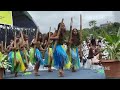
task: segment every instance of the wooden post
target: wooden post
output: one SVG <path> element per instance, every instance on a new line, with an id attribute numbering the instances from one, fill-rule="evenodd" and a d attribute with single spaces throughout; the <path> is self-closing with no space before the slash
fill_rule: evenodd
<path id="1" fill-rule="evenodd" d="M 71 18 L 70 27 L 70 35 L 68 39 L 68 43 L 70 41 L 71 43 L 72 36 L 72 30 L 73 22 L 73 18 Z M 70 52 L 71 44 L 70 42 L 68 45 L 67 53 L 70 55 Z"/>
<path id="2" fill-rule="evenodd" d="M 25 58 L 27 65 L 29 64 L 28 59 L 26 53 L 26 51 L 25 46 L 23 52 L 24 52 Z M 25 42 L 24 39 L 22 31 L 20 30 L 22 41 L 21 45 L 22 43 L 24 45 Z"/>
<path id="3" fill-rule="evenodd" d="M 48 35 L 48 44 L 50 43 L 50 37 L 51 27 L 50 27 Z M 46 45 L 45 49 L 46 51 L 47 47 L 49 52 L 49 47 L 50 45 Z"/>
<path id="4" fill-rule="evenodd" d="M 70 42 L 72 38 L 72 28 L 73 22 L 73 18 L 71 18 L 70 29 Z M 71 49 L 71 45 L 70 43 L 70 47 Z"/>
<path id="5" fill-rule="evenodd" d="M 82 62 L 82 15 L 80 15 L 80 58 Z"/>
<path id="6" fill-rule="evenodd" d="M 34 51 L 34 55 L 35 55 L 36 45 L 38 37 L 39 29 L 38 31 L 38 27 L 37 29 L 35 39 Z"/>
<path id="7" fill-rule="evenodd" d="M 1 41 L 1 49 L 3 53 L 3 41 Z"/>
<path id="8" fill-rule="evenodd" d="M 14 53 L 14 65 L 16 65 L 16 29 L 14 27 L 14 50 L 15 48 Z"/>
<path id="9" fill-rule="evenodd" d="M 4 24 L 5 28 L 5 49 L 6 51 L 7 43 L 7 28 Z"/>

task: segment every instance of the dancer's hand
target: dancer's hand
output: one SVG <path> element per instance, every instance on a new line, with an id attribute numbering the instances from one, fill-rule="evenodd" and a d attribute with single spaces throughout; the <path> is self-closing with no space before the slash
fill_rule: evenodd
<path id="1" fill-rule="evenodd" d="M 72 43 L 71 39 L 68 43 L 71 44 L 72 44 Z"/>
<path id="2" fill-rule="evenodd" d="M 6 52 L 4 50 L 0 52 L 3 54 Z"/>
<path id="3" fill-rule="evenodd" d="M 13 50 L 16 50 L 16 47 L 12 47 Z"/>
<path id="4" fill-rule="evenodd" d="M 50 37 L 51 40 L 58 40 L 59 38 L 59 36 L 54 36 L 56 37 Z"/>

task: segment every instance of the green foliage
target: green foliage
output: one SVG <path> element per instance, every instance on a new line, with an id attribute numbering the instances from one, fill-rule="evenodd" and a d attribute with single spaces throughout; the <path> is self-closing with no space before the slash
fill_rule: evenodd
<path id="1" fill-rule="evenodd" d="M 2 68 L 6 69 L 10 67 L 11 67 L 11 66 L 7 59 L 8 58 L 7 55 L 3 55 L 0 59 L 0 68 Z"/>
<path id="2" fill-rule="evenodd" d="M 89 26 L 95 27 L 97 23 L 95 20 L 93 20 L 89 22 Z"/>
<path id="3" fill-rule="evenodd" d="M 120 62 L 120 29 L 119 29 L 117 34 L 107 34 L 104 30 L 104 34 L 103 32 L 105 39 L 105 41 L 109 42 L 108 43 L 108 44 L 105 50 L 107 50 L 109 53 L 109 59 L 119 60 Z"/>
<path id="4" fill-rule="evenodd" d="M 89 35 L 89 30 L 91 29 L 88 28 L 86 28 L 82 30 L 82 39 L 84 42 Z"/>
<path id="5" fill-rule="evenodd" d="M 116 22 L 110 24 L 106 24 L 106 25 L 102 27 L 100 26 L 98 27 L 97 25 L 96 27 L 97 21 L 93 20 L 89 22 L 89 26 L 90 24 L 91 28 L 84 28 L 82 31 L 82 39 L 83 41 L 87 39 L 88 36 L 89 38 L 90 34 L 94 35 L 92 36 L 96 38 L 103 37 L 105 37 L 104 32 L 106 32 L 106 34 L 111 35 L 116 35 L 120 26 L 120 23 Z M 68 39 L 70 34 L 70 30 L 67 30 L 66 37 L 66 39 Z M 80 33 L 80 30 L 79 31 Z M 119 35 L 120 37 L 120 34 Z"/>
<path id="6" fill-rule="evenodd" d="M 109 52 L 109 56 L 108 59 L 120 60 L 120 30 L 119 26 L 120 28 L 120 23 L 116 22 L 108 24 L 105 24 L 105 25 L 101 27 L 102 26 L 97 27 L 99 26 L 96 26 L 97 21 L 93 20 L 94 21 L 90 21 L 89 24 L 91 27 L 92 28 L 84 28 L 82 31 L 82 39 L 83 41 L 87 39 L 87 37 L 88 37 L 92 34 L 93 37 L 98 38 L 105 38 L 105 39 L 108 43 L 107 48 L 104 49 L 106 50 Z M 68 39 L 70 34 L 70 30 L 67 30 L 66 37 Z M 80 33 L 80 30 L 79 31 Z"/>

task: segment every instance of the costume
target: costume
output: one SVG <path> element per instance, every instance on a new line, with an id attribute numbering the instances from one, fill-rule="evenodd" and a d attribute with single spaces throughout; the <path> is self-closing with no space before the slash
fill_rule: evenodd
<path id="1" fill-rule="evenodd" d="M 79 35 L 77 29 L 73 29 L 72 32 L 72 37 L 71 41 L 72 43 L 70 49 L 70 56 L 71 54 L 70 58 L 72 58 L 70 60 L 72 64 L 71 68 L 73 73 L 74 71 L 75 73 L 76 69 L 79 69 L 80 67 L 80 58 L 78 50 L 78 46 L 80 45 L 80 40 Z"/>
<path id="2" fill-rule="evenodd" d="M 19 64 L 15 64 L 14 61 L 15 63 L 14 56 L 14 51 L 10 51 L 8 57 L 9 57 L 8 61 L 9 60 L 12 66 L 11 71 L 12 72 L 24 72 L 25 70 L 24 62 L 23 61 L 19 50 L 17 50 L 16 53 L 16 62 L 19 61 Z"/>
<path id="3" fill-rule="evenodd" d="M 35 50 L 35 55 L 34 52 L 34 48 L 32 46 L 30 49 L 29 55 L 30 53 L 30 61 L 33 65 L 34 64 L 38 61 L 40 61 L 40 64 L 43 65 L 44 65 L 44 62 L 42 58 L 42 54 L 40 50 L 37 48 Z"/>
<path id="4" fill-rule="evenodd" d="M 26 55 L 28 60 L 29 60 L 29 55 L 27 50 L 25 48 L 25 51 L 21 50 L 20 51 L 21 56 L 24 63 L 26 63 L 25 55 Z"/>
<path id="5" fill-rule="evenodd" d="M 50 65 L 50 59 L 52 56 L 52 67 L 54 65 L 53 54 L 53 49 L 51 48 L 50 47 L 48 51 L 48 47 L 47 50 L 45 53 L 45 62 L 44 60 L 45 65 Z"/>
<path id="6" fill-rule="evenodd" d="M 79 56 L 78 47 L 73 47 L 73 49 L 72 47 L 70 51 L 71 55 L 71 59 L 72 67 L 73 65 L 75 69 L 79 69 L 80 67 L 80 60 Z"/>
<path id="7" fill-rule="evenodd" d="M 54 53 L 53 51 L 54 62 L 54 66 L 57 68 L 62 69 L 67 63 L 68 65 L 69 59 L 68 61 L 68 56 L 65 49 L 64 47 L 63 49 L 64 37 L 60 37 L 59 41 L 58 39 L 58 45 L 57 43 Z"/>

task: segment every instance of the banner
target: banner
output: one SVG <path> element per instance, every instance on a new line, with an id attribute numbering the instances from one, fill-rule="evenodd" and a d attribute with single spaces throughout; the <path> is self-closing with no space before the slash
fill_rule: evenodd
<path id="1" fill-rule="evenodd" d="M 10 25 L 13 26 L 12 11 L 0 11 L 0 24 Z"/>

